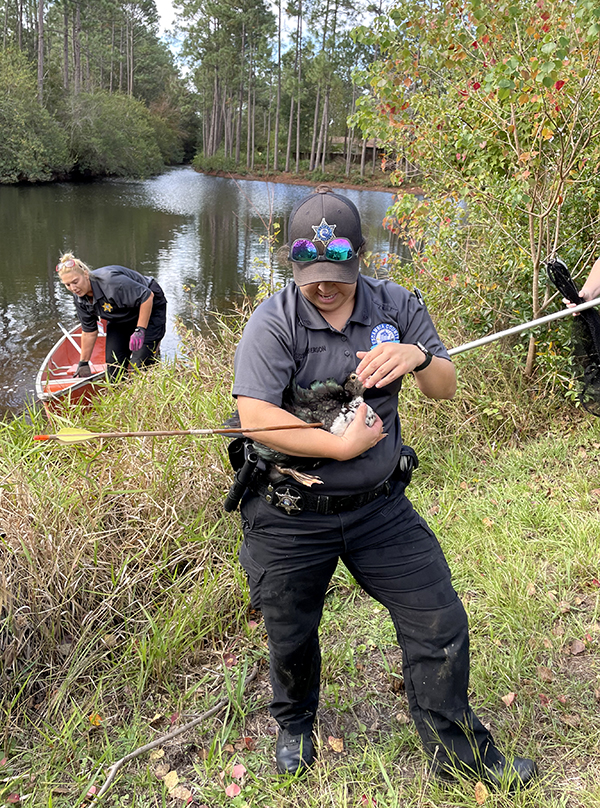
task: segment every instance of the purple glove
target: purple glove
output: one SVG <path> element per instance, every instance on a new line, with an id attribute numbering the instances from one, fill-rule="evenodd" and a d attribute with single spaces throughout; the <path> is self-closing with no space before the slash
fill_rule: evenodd
<path id="1" fill-rule="evenodd" d="M 143 347 L 146 332 L 146 328 L 138 326 L 134 331 L 130 338 L 129 345 L 130 350 L 133 352 L 139 351 Z"/>
<path id="2" fill-rule="evenodd" d="M 74 374 L 73 378 L 86 378 L 91 376 L 92 374 L 88 361 L 79 361 L 77 369 Z"/>

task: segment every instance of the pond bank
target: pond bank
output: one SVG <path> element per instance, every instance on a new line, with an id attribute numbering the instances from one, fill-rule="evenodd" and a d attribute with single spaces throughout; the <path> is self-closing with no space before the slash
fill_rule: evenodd
<path id="1" fill-rule="evenodd" d="M 422 193 L 422 189 L 417 186 L 408 184 L 400 186 L 384 185 L 377 177 L 367 179 L 362 183 L 354 183 L 346 181 L 323 179 L 319 181 L 300 175 L 283 172 L 231 172 L 227 170 L 211 169 L 200 169 L 193 166 L 195 172 L 211 176 L 240 180 L 255 181 L 312 187 L 323 184 L 335 188 L 350 190 L 363 190 L 394 194 L 401 192 L 418 195 Z"/>

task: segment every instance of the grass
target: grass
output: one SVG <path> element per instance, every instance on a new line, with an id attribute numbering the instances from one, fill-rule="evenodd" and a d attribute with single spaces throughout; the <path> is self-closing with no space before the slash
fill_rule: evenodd
<path id="1" fill-rule="evenodd" d="M 63 446 L 32 444 L 31 435 L 48 427 L 37 413 L 0 427 L 0 649 L 2 750 L 0 754 L 0 803 L 17 793 L 24 804 L 60 808 L 82 804 L 91 785 L 102 786 L 108 766 L 124 755 L 210 708 L 226 693 L 232 694 L 232 708 L 123 767 L 102 805 L 147 807 L 184 805 L 165 784 L 165 773 L 174 771 L 195 805 L 264 808 L 343 806 L 448 808 L 477 806 L 473 783 L 441 784 L 430 779 L 404 696 L 400 655 L 387 613 L 363 593 L 342 566 L 332 580 L 322 623 L 323 675 L 318 728 L 319 761 L 306 779 L 280 778 L 274 774 L 275 726 L 267 711 L 269 696 L 266 639 L 259 614 L 250 613 L 245 582 L 235 555 L 240 536 L 237 516 L 223 514 L 222 502 L 230 480 L 223 438 L 144 439 Z M 474 368 L 459 364 L 462 390 L 455 401 L 422 403 L 409 383 L 402 402 L 403 432 L 422 457 L 409 494 L 440 538 L 470 618 L 472 642 L 471 702 L 505 751 L 537 758 L 542 774 L 539 784 L 518 795 L 488 794 L 485 806 L 535 808 L 593 808 L 600 805 L 600 613 L 600 464 L 600 423 L 539 396 L 530 401 L 493 351 Z M 109 390 L 89 412 L 65 411 L 55 422 L 94 429 L 181 428 L 221 423 L 230 412 L 231 352 L 240 324 L 231 319 L 211 343 L 188 335 L 189 356 L 131 379 L 126 389 Z M 239 692 L 247 672 L 256 663 L 260 674 L 243 695 Z M 242 792 L 231 798 L 224 789 L 237 782 Z M 241 762 L 247 772 L 235 780 L 232 767 Z"/>

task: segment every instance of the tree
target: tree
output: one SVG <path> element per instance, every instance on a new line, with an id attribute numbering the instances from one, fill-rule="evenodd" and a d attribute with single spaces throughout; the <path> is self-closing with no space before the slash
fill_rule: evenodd
<path id="1" fill-rule="evenodd" d="M 435 227 L 444 227 L 446 217 L 464 223 L 464 209 L 455 207 L 457 198 L 466 200 L 470 235 L 484 239 L 492 226 L 499 228 L 507 244 L 499 260 L 506 268 L 502 309 L 514 308 L 515 294 L 529 286 L 530 311 L 533 318 L 541 314 L 551 298 L 543 272 L 544 261 L 560 249 L 564 257 L 578 260 L 595 242 L 598 231 L 598 210 L 592 199 L 598 188 L 597 167 L 600 152 L 600 7 L 595 0 L 450 0 L 433 5 L 423 0 L 413 0 L 392 9 L 388 17 L 379 17 L 372 29 L 358 29 L 356 38 L 380 48 L 382 57 L 371 70 L 372 95 L 360 100 L 362 125 L 385 143 L 392 160 L 403 154 L 419 167 L 427 202 L 417 203 L 404 198 L 396 205 L 388 222 L 398 232 L 407 230 L 415 245 L 427 231 L 431 235 Z M 525 374 L 532 375 L 536 351 L 536 336 L 529 337 Z M 439 220 L 421 214 L 437 205 Z M 460 231 L 454 228 L 454 238 L 460 238 Z"/>
<path id="2" fill-rule="evenodd" d="M 6 50 L 0 54 L 0 145 L 0 182 L 37 181 L 50 179 L 67 171 L 70 166 L 65 135 L 62 129 L 38 101 L 36 78 L 24 55 L 18 51 Z"/>

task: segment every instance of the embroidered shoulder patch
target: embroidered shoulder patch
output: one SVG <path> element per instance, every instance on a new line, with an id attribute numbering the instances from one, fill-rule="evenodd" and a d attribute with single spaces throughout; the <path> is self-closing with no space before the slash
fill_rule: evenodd
<path id="1" fill-rule="evenodd" d="M 387 323 L 380 323 L 373 328 L 370 335 L 371 345 L 374 346 L 386 342 L 399 342 L 399 333 L 397 329 L 394 325 Z"/>

